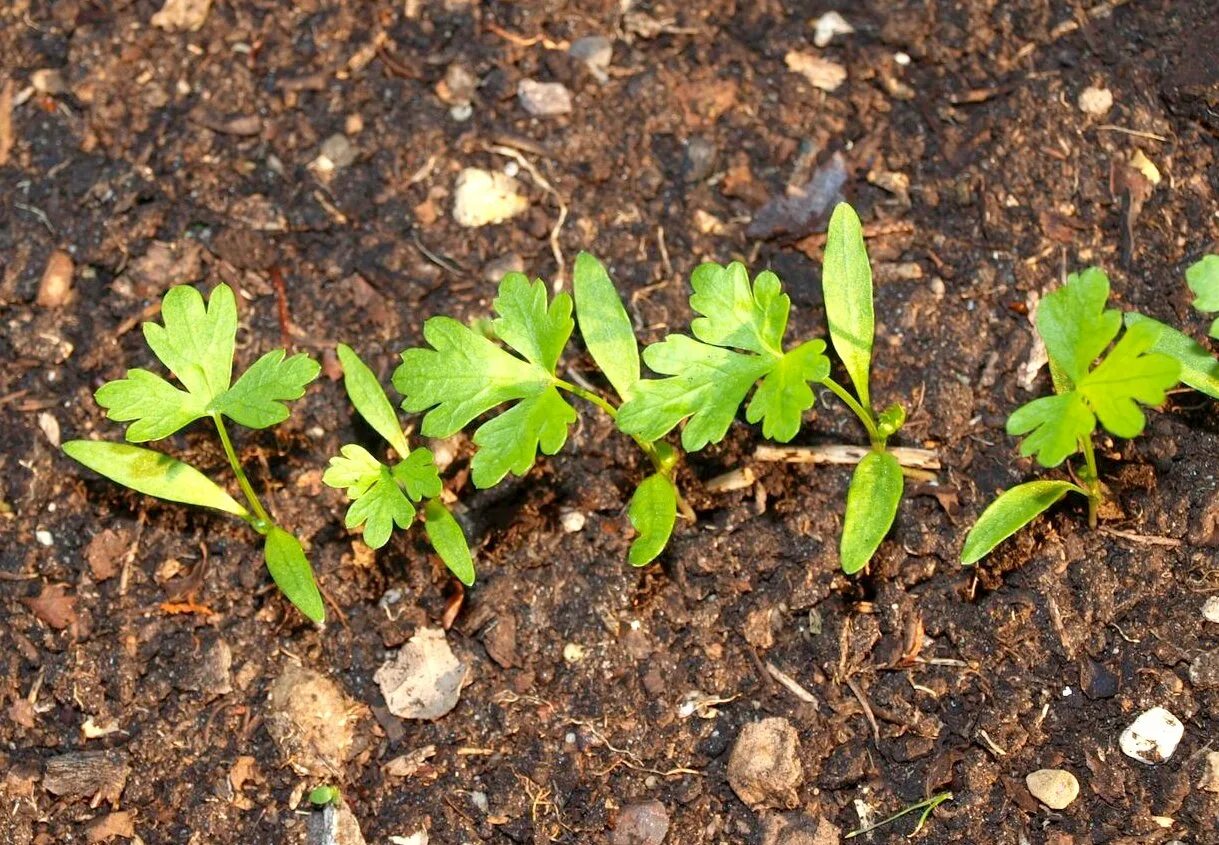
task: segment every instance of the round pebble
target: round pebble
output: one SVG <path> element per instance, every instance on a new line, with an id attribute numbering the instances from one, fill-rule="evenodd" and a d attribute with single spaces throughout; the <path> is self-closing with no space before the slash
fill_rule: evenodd
<path id="1" fill-rule="evenodd" d="M 1029 792 L 1043 804 L 1053 810 L 1062 810 L 1071 804 L 1079 795 L 1079 784 L 1077 778 L 1070 772 L 1060 769 L 1041 769 L 1027 775 L 1026 782 Z"/>
<path id="2" fill-rule="evenodd" d="M 1172 713 L 1161 707 L 1153 707 L 1139 715 L 1131 725 L 1121 734 L 1119 743 L 1123 753 L 1132 758 L 1150 765 L 1158 764 L 1169 759 L 1175 751 L 1184 733 L 1184 726 Z"/>

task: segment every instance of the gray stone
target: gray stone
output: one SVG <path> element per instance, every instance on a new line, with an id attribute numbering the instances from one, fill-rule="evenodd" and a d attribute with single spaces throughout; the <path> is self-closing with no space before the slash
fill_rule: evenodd
<path id="1" fill-rule="evenodd" d="M 617 822 L 610 836 L 610 845 L 661 845 L 667 835 L 670 823 L 667 811 L 661 802 L 653 800 L 630 804 L 622 808 L 618 816 Z"/>

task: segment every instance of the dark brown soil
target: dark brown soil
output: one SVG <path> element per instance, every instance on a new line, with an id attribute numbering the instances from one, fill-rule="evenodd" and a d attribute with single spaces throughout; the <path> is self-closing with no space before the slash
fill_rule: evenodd
<path id="1" fill-rule="evenodd" d="M 1001 428 L 1006 414 L 1033 395 L 1018 384 L 1033 341 L 1026 306 L 1071 269 L 1098 262 L 1111 272 L 1118 301 L 1201 333 L 1181 272 L 1219 240 L 1219 87 L 1213 1 L 881 0 L 838 4 L 857 31 L 822 51 L 850 69 L 848 82 L 826 94 L 785 68 L 788 50 L 814 51 L 810 22 L 834 3 L 639 2 L 624 19 L 618 2 L 426 2 L 407 20 L 403 2 L 218 0 L 198 33 L 152 29 L 153 0 L 8 0 L 0 11 L 0 89 L 11 79 L 13 149 L 0 172 L 0 427 L 0 843 L 73 843 L 112 808 L 129 812 L 144 843 L 303 843 L 302 779 L 284 764 L 264 725 L 267 687 L 290 660 L 317 668 L 379 714 L 360 723 L 364 751 L 335 778 L 371 844 L 427 827 L 433 843 L 606 843 L 623 805 L 655 797 L 672 819 L 667 843 L 763 843 L 769 815 L 742 805 L 726 782 L 727 757 L 742 725 L 771 714 L 789 718 L 800 734 L 800 808 L 846 832 L 859 826 L 858 801 L 884 816 L 945 788 L 954 792 L 919 836 L 933 843 L 1219 843 L 1219 796 L 1198 785 L 1205 753 L 1219 745 L 1219 690 L 1194 688 L 1188 666 L 1219 641 L 1199 607 L 1219 590 L 1216 405 L 1182 391 L 1137 442 L 1104 444 L 1102 466 L 1115 502 L 1102 531 L 1088 531 L 1080 509 L 1064 506 L 972 571 L 956 564 L 965 529 L 997 489 L 1035 475 Z M 567 266 L 582 248 L 605 259 L 648 340 L 689 321 L 686 276 L 699 259 L 741 257 L 780 272 L 792 296 L 795 334 L 822 334 L 817 238 L 748 239 L 749 218 L 806 167 L 843 150 L 852 173 L 846 190 L 872 233 L 880 322 L 874 394 L 914 409 L 903 443 L 940 450 L 940 486 L 915 489 L 868 575 L 850 580 L 837 571 L 836 548 L 847 470 L 759 464 L 751 489 L 711 495 L 702 483 L 751 461 L 761 434 L 742 424 L 683 470 L 700 521 L 682 527 L 659 566 L 630 569 L 624 503 L 644 469 L 633 446 L 590 410 L 561 454 L 490 493 L 464 482 L 469 444 L 459 439 L 450 485 L 464 502 L 480 574 L 448 636 L 473 672 L 456 710 L 435 724 L 404 723 L 387 714 L 372 676 L 388 650 L 442 616 L 455 586 L 412 534 L 372 557 L 341 527 L 341 496 L 319 484 L 325 458 L 359 436 L 338 382 L 324 376 L 282 426 L 238 442 L 280 520 L 305 536 L 333 613 L 324 633 L 303 623 L 270 586 L 251 535 L 240 524 L 124 492 L 74 466 L 49 439 L 121 434 L 90 398 L 98 384 L 150 359 L 135 322 L 169 284 L 231 282 L 243 293 L 242 363 L 284 341 L 323 356 L 345 339 L 386 374 L 429 315 L 485 316 L 494 290 L 485 266 L 512 254 L 547 280 L 559 271 L 548 240 L 557 202 L 525 174 L 533 209 L 509 223 L 468 231 L 450 218 L 454 175 L 463 166 L 503 167 L 496 143 L 520 150 L 571 209 L 558 238 Z M 110 750 L 131 764 L 125 788 L 101 806 L 46 790 L 45 761 L 68 752 Z M 1117 750 L 1119 732 L 1151 705 L 1166 706 L 1186 724 L 1183 743 L 1168 763 L 1145 767 Z M 531 119 L 514 95 L 524 77 L 565 82 L 575 97 L 571 116 Z M 1046 812 L 1025 790 L 1026 773 L 1064 767 L 1080 778 L 1080 798 L 1062 813 Z M 75 259 L 75 295 L 61 308 L 35 305 L 40 276 L 56 247 Z M 593 33 L 615 38 L 611 78 L 603 86 L 556 45 Z M 481 80 L 471 119 L 458 123 L 434 89 L 455 62 Z M 853 419 L 830 402 L 813 414 L 801 443 L 860 442 Z M 200 427 L 161 445 L 211 472 L 224 469 L 218 447 Z M 309 168 L 325 138 L 347 131 L 356 160 L 327 176 Z M 200 665 L 221 639 L 232 652 L 233 691 L 216 695 Z M 1140 205 L 1126 172 L 1141 149 L 1165 177 Z M 386 775 L 384 762 L 430 744 L 436 755 L 407 780 Z M 1089 118 L 1075 103 L 1090 84 L 1113 91 L 1113 111 Z M 215 615 L 165 613 L 199 575 L 195 599 Z M 703 717 L 678 712 L 693 691 L 728 700 Z M 32 71 L 58 68 L 66 91 L 28 92 Z M 805 703 L 769 676 L 767 663 L 795 678 L 819 703 Z M 254 757 L 253 772 L 234 793 L 230 775 L 240 756 Z M 712 166 L 691 168 L 690 144 L 714 148 Z M 275 274 L 283 277 L 289 323 L 279 321 Z M 902 841 L 909 816 L 872 841 Z M 582 531 L 563 532 L 565 511 L 586 515 Z"/>

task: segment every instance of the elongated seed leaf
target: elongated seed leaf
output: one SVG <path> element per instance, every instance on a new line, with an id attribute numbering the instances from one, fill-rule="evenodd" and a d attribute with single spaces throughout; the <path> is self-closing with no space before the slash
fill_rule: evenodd
<path id="1" fill-rule="evenodd" d="M 401 458 L 405 458 L 410 450 L 403 430 L 391 403 L 375 374 L 362 360 L 353 349 L 345 344 L 338 344 L 337 354 L 344 372 L 344 384 L 350 400 L 358 413 L 377 433 L 396 450 Z"/>
<path id="2" fill-rule="evenodd" d="M 872 275 L 859 218 L 853 208 L 844 202 L 835 208 L 829 224 L 823 264 L 823 293 L 831 340 L 853 383 L 858 397 L 865 407 L 870 407 L 869 386 L 869 372 L 874 339 L 874 323 Z"/>
<path id="3" fill-rule="evenodd" d="M 247 516 L 247 510 L 218 485 L 193 467 L 162 453 L 129 444 L 86 440 L 74 440 L 62 444 L 63 451 L 71 458 L 109 479 L 136 491 L 165 500 L 215 509 L 240 517 Z"/>
<path id="4" fill-rule="evenodd" d="M 1148 324 L 1158 328 L 1159 333 L 1151 347 L 1151 351 L 1167 355 L 1177 360 L 1181 367 L 1180 380 L 1185 384 L 1213 398 L 1219 399 L 1219 361 L 1194 339 L 1170 326 L 1135 312 L 1128 312 L 1125 316 L 1126 325 Z"/>
<path id="5" fill-rule="evenodd" d="M 848 490 L 840 549 L 841 566 L 846 574 L 854 574 L 866 567 L 893 524 L 903 489 L 903 477 L 899 463 L 890 453 L 871 451 L 856 466 Z"/>
<path id="6" fill-rule="evenodd" d="M 471 586 L 475 581 L 475 571 L 467 541 L 459 524 L 448 509 L 439 500 L 433 499 L 427 502 L 425 508 L 425 531 L 431 544 L 446 566 L 464 585 Z"/>
<path id="7" fill-rule="evenodd" d="M 1070 482 L 1059 480 L 1040 480 L 1019 485 L 1004 492 L 987 507 L 967 535 L 961 556 L 962 565 L 973 565 L 987 555 L 1000 543 L 1014 534 L 1073 490 L 1078 492 L 1078 488 Z"/>
<path id="8" fill-rule="evenodd" d="M 672 481 L 663 475 L 653 474 L 644 479 L 637 488 L 628 507 L 628 516 L 638 535 L 629 548 L 628 559 L 633 566 L 643 566 L 653 561 L 665 548 L 671 536 L 676 519 L 677 493 Z"/>
<path id="9" fill-rule="evenodd" d="M 577 323 L 580 333 L 589 352 L 619 396 L 625 401 L 640 376 L 640 356 L 631 321 L 620 297 L 601 262 L 588 253 L 582 252 L 577 256 L 573 276 L 573 289 Z"/>
<path id="10" fill-rule="evenodd" d="M 266 563 L 273 580 L 288 600 L 304 615 L 316 624 L 323 624 L 325 617 L 324 604 L 314 578 L 313 572 L 300 543 L 295 537 L 277 526 L 272 525 L 268 531 L 264 549 Z"/>

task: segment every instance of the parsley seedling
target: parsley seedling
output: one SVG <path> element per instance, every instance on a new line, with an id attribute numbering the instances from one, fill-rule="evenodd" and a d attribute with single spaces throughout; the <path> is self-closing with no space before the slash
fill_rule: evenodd
<path id="1" fill-rule="evenodd" d="M 763 435 L 786 443 L 798 433 L 805 412 L 814 407 L 814 383 L 828 388 L 855 413 L 867 431 L 872 448 L 855 469 L 848 490 L 840 552 L 841 566 L 849 575 L 864 569 L 892 526 L 903 489 L 902 469 L 885 445 L 905 421 L 904 409 L 894 404 L 878 414 L 872 407 L 869 382 L 874 336 L 872 275 L 859 218 L 845 202 L 836 207 L 828 228 L 823 270 L 823 289 L 831 341 L 854 388 L 854 393 L 833 379 L 825 342 L 815 338 L 788 348 L 785 341 L 790 302 L 774 272 L 762 271 L 751 282 L 743 264 L 701 264 L 692 275 L 691 309 L 699 316 L 691 322 L 691 335 L 673 334 L 644 350 L 644 363 L 665 378 L 639 381 L 617 419 L 623 431 L 653 442 L 682 424 L 682 447 L 693 452 L 724 438 L 740 407 L 752 391 L 745 417 L 751 423 L 762 422 Z"/>
<path id="2" fill-rule="evenodd" d="M 1134 438 L 1144 430 L 1146 420 L 1142 406 L 1162 405 L 1167 392 L 1182 379 L 1207 391 L 1207 380 L 1215 381 L 1215 362 L 1185 336 L 1158 322 L 1134 313 L 1126 314 L 1126 330 L 1118 340 L 1124 320 L 1119 310 L 1105 308 L 1111 287 L 1107 275 L 1097 267 L 1069 276 L 1067 284 L 1043 298 L 1035 317 L 1036 330 L 1045 345 L 1055 394 L 1028 402 L 1008 418 L 1007 433 L 1025 437 L 1020 450 L 1023 456 L 1034 456 L 1043 467 L 1054 468 L 1081 451 L 1085 464 L 1072 474 L 1073 480 L 1040 480 L 1022 484 L 1003 493 L 988 506 L 968 534 L 962 553 L 962 564 L 973 564 L 1070 492 L 1087 499 L 1089 524 L 1094 528 L 1105 491 L 1098 474 L 1092 439 L 1098 424 L 1115 437 Z"/>
<path id="3" fill-rule="evenodd" d="M 122 485 L 154 497 L 218 510 L 241 518 L 265 538 L 264 557 L 271 576 L 284 594 L 305 616 L 317 623 L 324 622 L 324 605 L 299 539 L 275 523 L 255 493 L 236 453 L 224 418 L 248 428 L 263 429 L 288 419 L 286 402 L 301 398 L 321 368 L 304 353 L 288 357 L 283 349 L 266 353 L 232 382 L 237 315 L 233 290 L 222 283 L 213 290 L 205 306 L 202 296 L 191 286 L 174 287 L 165 294 L 161 309 L 164 324 L 144 323 L 144 336 L 151 350 L 179 381 L 181 388 L 147 369 L 128 369 L 125 378 L 104 384 L 94 395 L 99 405 L 107 409 L 109 419 L 128 423 L 125 443 L 76 439 L 63 444 L 63 451 L 81 464 Z M 128 444 L 163 439 L 202 417 L 211 419 L 245 500 L 245 506 L 195 468 L 160 452 Z"/>
<path id="4" fill-rule="evenodd" d="M 350 529 L 363 525 L 363 540 L 374 549 L 384 547 L 396 527 L 406 529 L 417 514 L 416 504 L 424 501 L 424 529 L 431 545 L 449 569 L 466 585 L 474 584 L 475 572 L 468 545 L 459 524 L 440 499 L 442 486 L 432 452 L 425 448 L 410 449 L 406 435 L 377 377 L 349 346 L 339 344 L 337 353 L 344 372 L 344 384 L 351 402 L 360 415 L 394 450 L 396 461 L 391 465 L 384 464 L 358 444 L 344 445 L 322 477 L 329 487 L 344 489 L 351 502 L 346 515 L 346 526 Z"/>
<path id="5" fill-rule="evenodd" d="M 425 412 L 420 432 L 427 437 L 449 437 L 483 415 L 509 405 L 476 428 L 472 439 L 477 450 L 470 464 L 474 486 L 487 489 L 509 474 L 524 475 L 535 463 L 538 453 L 553 455 L 562 448 L 577 417 L 567 395 L 586 400 L 616 420 L 619 409 L 610 401 L 557 375 L 560 358 L 575 327 L 574 308 L 588 350 L 622 400 L 629 397 L 639 379 L 639 354 L 629 317 L 602 264 L 584 252 L 577 259 L 573 279 L 574 296 L 562 292 L 549 299 L 544 283 L 514 272 L 504 276 L 493 304 L 496 315 L 484 333 L 442 315 L 424 323 L 424 337 L 430 347 L 406 349 L 392 381 L 404 398 L 402 406 L 406 412 Z M 628 552 L 631 564 L 644 565 L 660 554 L 671 535 L 678 509 L 686 508 L 672 480 L 675 458 L 667 446 L 636 438 L 655 471 L 642 481 L 627 511 L 639 535 Z"/>

